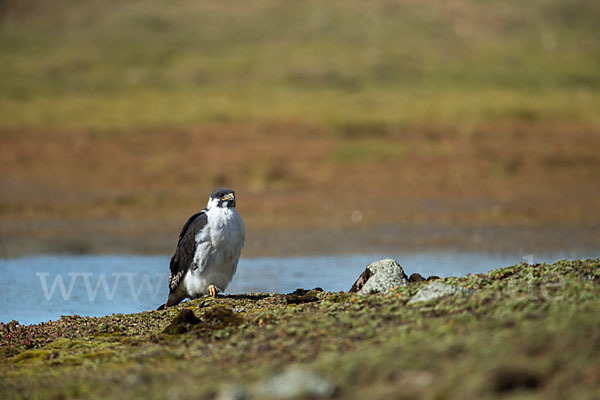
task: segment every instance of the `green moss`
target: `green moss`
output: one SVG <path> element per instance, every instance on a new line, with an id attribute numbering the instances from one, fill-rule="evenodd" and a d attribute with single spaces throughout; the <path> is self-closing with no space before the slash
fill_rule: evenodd
<path id="1" fill-rule="evenodd" d="M 48 350 L 36 349 L 34 350 L 28 350 L 24 351 L 17 355 L 12 358 L 12 362 L 17 363 L 29 362 L 45 360 L 45 359 L 49 358 L 52 352 Z"/>
<path id="2" fill-rule="evenodd" d="M 115 353 L 114 351 L 106 350 L 105 351 L 101 351 L 83 354 L 82 357 L 85 359 L 91 360 L 114 359 Z"/>

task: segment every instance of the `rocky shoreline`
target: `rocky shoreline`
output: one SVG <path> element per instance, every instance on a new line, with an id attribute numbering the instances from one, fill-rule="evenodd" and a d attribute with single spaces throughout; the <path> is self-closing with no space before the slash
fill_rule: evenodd
<path id="1" fill-rule="evenodd" d="M 370 398 L 498 398 L 525 392 L 529 398 L 589 398 L 600 389 L 600 258 L 531 265 L 522 263 L 481 274 L 430 280 L 414 275 L 409 278 L 392 259 L 369 265 L 350 291 L 337 293 L 300 289 L 287 295 L 262 293 L 224 296 L 190 301 L 167 310 L 97 318 L 70 316 L 39 325 L 0 324 L 0 393 L 2 398 L 183 398 Z"/>

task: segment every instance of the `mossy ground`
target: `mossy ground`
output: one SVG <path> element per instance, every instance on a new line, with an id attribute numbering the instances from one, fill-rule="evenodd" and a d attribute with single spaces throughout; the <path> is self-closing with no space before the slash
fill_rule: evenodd
<path id="1" fill-rule="evenodd" d="M 592 398 L 600 389 L 600 259 L 532 265 L 522 264 L 461 278 L 444 278 L 444 282 L 471 289 L 470 294 L 447 297 L 427 303 L 407 304 L 408 299 L 429 282 L 421 282 L 398 288 L 388 295 L 360 295 L 314 291 L 292 295 L 252 294 L 193 300 L 167 310 L 93 318 L 70 316 L 55 322 L 29 326 L 2 325 L 0 332 L 1 376 L 0 390 L 3 398 L 212 398 L 224 386 L 235 384 L 249 387 L 293 363 L 303 364 L 337 385 L 337 398 L 350 398 Z M 172 324 L 183 310 L 191 310 L 201 322 L 183 318 Z M 170 324 L 178 328 L 178 334 L 163 333 Z"/>

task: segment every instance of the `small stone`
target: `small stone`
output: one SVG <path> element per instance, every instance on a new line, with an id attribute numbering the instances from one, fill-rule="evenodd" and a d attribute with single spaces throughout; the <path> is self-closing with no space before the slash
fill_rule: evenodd
<path id="1" fill-rule="evenodd" d="M 285 300 L 287 304 L 300 304 L 319 301 L 319 299 L 317 296 L 318 293 L 323 292 L 323 288 L 318 287 L 311 290 L 306 290 L 302 288 L 297 288 L 294 292 L 284 295 Z"/>
<path id="2" fill-rule="evenodd" d="M 169 325 L 163 330 L 163 333 L 172 334 L 179 334 L 184 333 L 189 331 L 193 325 L 200 323 L 200 321 L 190 309 L 184 309 L 179 312 Z"/>
<path id="3" fill-rule="evenodd" d="M 422 288 L 410 299 L 407 304 L 413 304 L 419 302 L 424 302 L 433 300 L 450 295 L 469 293 L 470 291 L 459 286 L 451 285 L 436 281 L 435 281 Z"/>
<path id="4" fill-rule="evenodd" d="M 225 307 L 219 306 L 215 306 L 207 310 L 204 314 L 204 319 L 206 323 L 210 323 L 214 324 L 218 326 L 236 326 L 240 324 L 243 320 L 238 315 L 231 310 Z"/>
<path id="5" fill-rule="evenodd" d="M 288 293 L 288 295 L 292 295 L 301 296 L 305 295 L 311 292 L 315 293 L 324 291 L 322 288 L 318 287 L 315 288 L 311 290 L 307 290 L 303 288 L 299 288 L 294 291 L 295 292 Z"/>
<path id="6" fill-rule="evenodd" d="M 301 304 L 319 301 L 319 297 L 313 296 L 307 294 L 302 296 L 290 295 L 285 295 L 285 298 L 286 304 Z"/>
<path id="7" fill-rule="evenodd" d="M 503 393 L 521 389 L 532 390 L 540 386 L 540 379 L 537 375 L 530 371 L 516 368 L 512 368 L 510 369 L 503 369 L 496 371 L 491 380 L 493 383 L 494 391 L 496 392 Z"/>
<path id="8" fill-rule="evenodd" d="M 410 275 L 409 280 L 408 278 L 409 283 L 415 283 L 425 281 L 425 279 L 421 274 L 417 273 L 414 273 Z"/>
<path id="9" fill-rule="evenodd" d="M 372 263 L 366 267 L 365 271 L 360 276 L 349 291 L 350 293 L 367 294 L 379 292 L 385 294 L 395 287 L 408 285 L 409 281 L 401 266 L 394 259 L 384 259 Z"/>
<path id="10" fill-rule="evenodd" d="M 279 398 L 281 399 L 303 397 L 316 398 L 331 397 L 335 394 L 336 388 L 331 382 L 304 367 L 296 365 L 288 366 L 282 373 L 276 375 L 264 382 L 257 384 L 254 391 L 257 398 Z"/>
<path id="11" fill-rule="evenodd" d="M 215 400 L 244 400 L 248 399 L 248 395 L 246 390 L 244 387 L 237 385 L 230 385 L 225 387 L 216 394 Z"/>
<path id="12" fill-rule="evenodd" d="M 203 308 L 210 306 L 210 304 L 206 301 L 201 301 L 198 305 L 198 309 L 201 310 Z"/>

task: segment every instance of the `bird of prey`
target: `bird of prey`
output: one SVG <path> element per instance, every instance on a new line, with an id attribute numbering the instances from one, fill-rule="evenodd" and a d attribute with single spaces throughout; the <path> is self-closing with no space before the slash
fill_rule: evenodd
<path id="1" fill-rule="evenodd" d="M 169 295 L 165 305 L 160 308 L 176 305 L 186 298 L 195 298 L 208 294 L 214 298 L 218 292 L 225 289 L 236 271 L 238 262 L 245 239 L 245 229 L 243 221 L 235 208 L 236 202 L 234 190 L 226 188 L 219 188 L 211 192 L 206 208 L 190 217 L 181 230 L 176 250 L 170 262 Z"/>

